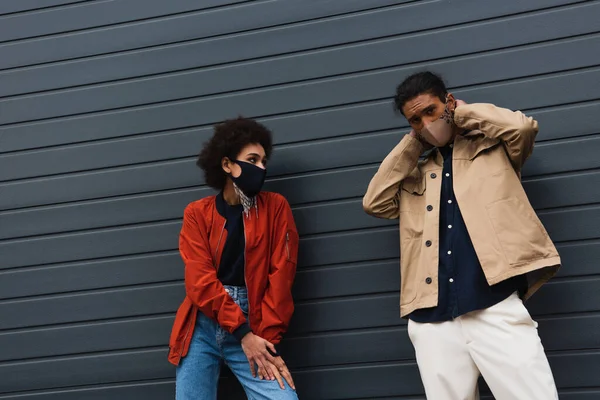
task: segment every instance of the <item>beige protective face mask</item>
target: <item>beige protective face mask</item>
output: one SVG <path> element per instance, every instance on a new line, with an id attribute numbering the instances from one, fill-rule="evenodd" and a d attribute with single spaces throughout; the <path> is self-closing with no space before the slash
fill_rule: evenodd
<path id="1" fill-rule="evenodd" d="M 445 147 L 451 139 L 455 128 L 453 116 L 453 112 L 450 112 L 447 107 L 440 118 L 427 126 L 420 131 L 420 134 L 427 142 L 436 147 Z"/>
<path id="2" fill-rule="evenodd" d="M 452 123 L 450 123 L 443 119 L 438 119 L 421 130 L 420 134 L 427 142 L 436 147 L 442 147 L 446 146 L 451 139 L 453 134 L 453 127 Z"/>

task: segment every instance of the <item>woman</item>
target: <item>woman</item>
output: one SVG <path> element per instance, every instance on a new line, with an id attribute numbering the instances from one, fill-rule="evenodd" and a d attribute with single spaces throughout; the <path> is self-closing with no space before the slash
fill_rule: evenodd
<path id="1" fill-rule="evenodd" d="M 185 264 L 185 279 L 186 297 L 176 315 L 170 341 L 169 361 L 176 365 L 176 400 L 216 399 L 217 386 L 221 363 L 226 364 L 241 383 L 250 399 L 297 399 L 292 378 L 284 362 L 275 349 L 287 327 L 294 309 L 291 290 L 296 268 L 298 235 L 290 207 L 284 197 L 276 193 L 260 192 L 265 179 L 267 161 L 272 151 L 272 136 L 267 128 L 253 120 L 239 117 L 216 126 L 211 140 L 205 144 L 196 163 L 203 171 L 208 185 L 220 191 L 218 195 L 208 197 L 192 203 L 186 207 L 179 243 L 180 252 Z"/>

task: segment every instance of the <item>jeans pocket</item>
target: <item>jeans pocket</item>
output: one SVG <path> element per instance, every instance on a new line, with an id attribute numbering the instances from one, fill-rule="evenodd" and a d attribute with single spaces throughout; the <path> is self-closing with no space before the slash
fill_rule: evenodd
<path id="1" fill-rule="evenodd" d="M 247 316 L 249 311 L 248 299 L 244 296 L 241 296 L 236 299 L 236 302 L 244 314 Z"/>

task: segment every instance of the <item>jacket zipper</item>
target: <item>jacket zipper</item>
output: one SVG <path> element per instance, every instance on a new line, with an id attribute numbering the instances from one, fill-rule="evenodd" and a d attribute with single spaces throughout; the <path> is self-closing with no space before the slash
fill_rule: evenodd
<path id="1" fill-rule="evenodd" d="M 215 269 L 218 269 L 217 264 L 218 266 L 218 260 L 217 262 L 219 247 L 220 249 L 220 244 L 222 240 L 223 234 L 224 233 L 227 221 L 226 220 L 222 227 L 216 249 L 215 256 L 214 265 Z"/>
<path id="2" fill-rule="evenodd" d="M 247 253 L 246 255 L 247 244 L 246 225 L 245 220 L 243 215 L 242 218 L 244 234 L 244 279 L 248 296 L 248 323 L 251 329 L 250 322 L 250 290 L 248 290 L 247 275 L 247 267 L 246 269 L 247 263 Z"/>

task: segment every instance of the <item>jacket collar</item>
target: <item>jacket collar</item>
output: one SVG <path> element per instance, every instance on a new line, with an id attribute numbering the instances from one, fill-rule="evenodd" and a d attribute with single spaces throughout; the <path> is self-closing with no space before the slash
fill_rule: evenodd
<path id="1" fill-rule="evenodd" d="M 218 213 L 224 218 L 226 218 L 226 209 L 227 205 L 224 198 L 223 191 L 220 191 L 216 196 L 216 208 Z"/>

